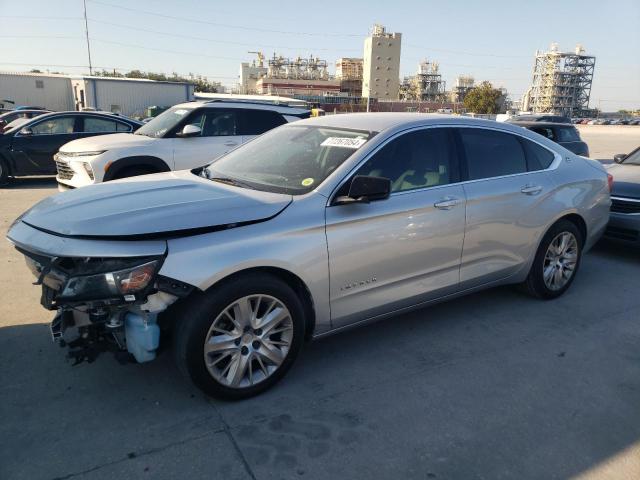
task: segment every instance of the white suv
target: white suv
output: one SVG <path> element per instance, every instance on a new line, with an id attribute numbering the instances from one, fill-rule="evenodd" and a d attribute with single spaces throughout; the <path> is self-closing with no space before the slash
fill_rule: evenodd
<path id="1" fill-rule="evenodd" d="M 145 174 L 200 167 L 239 145 L 273 128 L 289 122 L 309 117 L 311 112 L 305 109 L 262 103 L 209 101 L 179 104 L 166 111 L 133 133 L 119 133 L 74 140 L 62 146 L 55 157 L 58 168 L 57 179 L 60 191 L 121 178 Z"/>

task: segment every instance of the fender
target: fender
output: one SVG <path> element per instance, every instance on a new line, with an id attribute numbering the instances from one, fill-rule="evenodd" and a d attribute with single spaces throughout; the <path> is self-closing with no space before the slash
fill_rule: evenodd
<path id="1" fill-rule="evenodd" d="M 166 172 L 172 170 L 161 158 L 150 156 L 133 156 L 131 157 L 126 157 L 116 160 L 110 165 L 103 178 L 103 181 L 108 181 L 113 179 L 120 172 L 124 169 L 131 167 L 147 167 L 154 170 L 154 172 Z"/>

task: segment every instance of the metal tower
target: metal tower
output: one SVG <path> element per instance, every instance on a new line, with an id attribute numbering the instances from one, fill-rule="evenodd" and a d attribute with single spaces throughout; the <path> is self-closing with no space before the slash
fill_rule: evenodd
<path id="1" fill-rule="evenodd" d="M 581 45 L 576 46 L 575 53 L 559 52 L 557 44 L 552 44 L 549 52 L 536 52 L 533 74 L 533 78 L 528 105 L 531 110 L 536 113 L 551 113 L 569 116 L 587 116 L 589 99 L 595 64 L 595 57 L 584 55 L 584 50 Z"/>

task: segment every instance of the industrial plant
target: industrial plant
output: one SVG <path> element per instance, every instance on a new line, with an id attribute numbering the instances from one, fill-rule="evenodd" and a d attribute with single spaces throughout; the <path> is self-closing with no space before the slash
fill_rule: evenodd
<path id="1" fill-rule="evenodd" d="M 546 52 L 536 52 L 533 73 L 532 85 L 523 100 L 522 110 L 530 110 L 536 113 L 551 113 L 569 116 L 588 116 L 590 111 L 588 106 L 595 65 L 595 57 L 584 54 L 584 49 L 581 45 L 577 45 L 574 52 L 560 52 L 557 44 L 552 44 L 550 50 Z"/>
<path id="2" fill-rule="evenodd" d="M 237 85 L 228 93 L 248 95 L 265 95 L 294 99 L 333 112 L 362 111 L 448 111 L 464 114 L 464 101 L 467 94 L 481 82 L 469 74 L 459 74 L 449 90 L 443 76 L 454 72 L 443 72 L 437 59 L 424 59 L 417 66 L 415 74 L 400 79 L 400 62 L 402 46 L 402 33 L 389 31 L 384 25 L 374 24 L 363 43 L 362 57 L 342 57 L 332 62 L 314 55 L 285 56 L 272 51 L 269 56 L 257 49 L 246 53 L 256 56 L 253 60 L 240 63 Z M 36 104 L 54 108 L 64 99 L 64 108 L 95 108 L 130 114 L 141 110 L 141 102 L 170 106 L 177 94 L 181 101 L 200 97 L 190 84 L 90 77 L 83 83 L 77 83 L 80 77 L 65 75 L 1 73 L 6 97 L 25 104 Z M 505 89 L 496 85 L 503 93 L 501 103 L 502 109 L 517 105 L 520 111 L 539 113 L 551 113 L 569 116 L 590 116 L 589 101 L 596 57 L 584 53 L 582 46 L 578 45 L 574 52 L 563 52 L 553 43 L 549 51 L 535 53 L 531 84 L 521 99 L 510 99 Z M 136 87 L 145 89 L 145 95 L 134 94 L 135 103 L 123 93 L 108 97 L 108 92 Z M 46 99 L 47 95 L 55 91 L 53 84 L 64 90 L 64 95 L 57 95 L 55 99 Z M 52 86 L 44 89 L 45 83 Z"/>

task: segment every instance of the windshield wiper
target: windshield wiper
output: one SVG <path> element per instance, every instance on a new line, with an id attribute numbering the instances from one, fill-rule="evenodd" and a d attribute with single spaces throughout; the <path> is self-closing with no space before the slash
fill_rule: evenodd
<path id="1" fill-rule="evenodd" d="M 240 181 L 229 177 L 213 177 L 208 175 L 210 175 L 206 169 L 205 170 L 208 179 L 222 183 L 229 184 L 235 186 L 252 189 L 256 188 L 245 182 Z"/>

